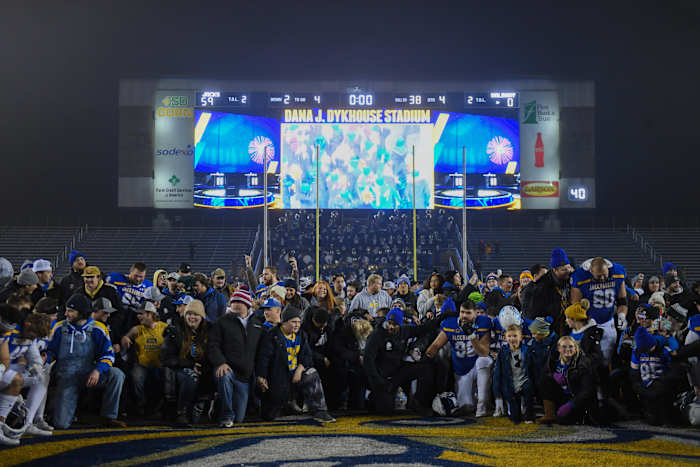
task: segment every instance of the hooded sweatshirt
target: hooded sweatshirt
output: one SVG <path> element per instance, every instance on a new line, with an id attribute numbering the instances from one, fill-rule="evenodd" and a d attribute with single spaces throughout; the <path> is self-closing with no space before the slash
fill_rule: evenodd
<path id="1" fill-rule="evenodd" d="M 88 318 L 86 322 L 80 326 L 75 325 L 65 320 L 59 322 L 52 328 L 47 349 L 48 358 L 57 359 L 57 372 L 61 377 L 73 374 L 83 374 L 96 369 L 102 375 L 113 366 L 115 357 L 111 341 L 108 336 L 108 332 L 103 324 Z"/>

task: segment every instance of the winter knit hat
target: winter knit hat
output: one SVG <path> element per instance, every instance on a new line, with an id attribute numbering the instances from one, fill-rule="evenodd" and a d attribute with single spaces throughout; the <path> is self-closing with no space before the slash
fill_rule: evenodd
<path id="1" fill-rule="evenodd" d="M 291 320 L 297 318 L 301 319 L 301 312 L 298 308 L 289 306 L 285 308 L 283 312 L 281 314 L 281 320 L 283 323 Z"/>
<path id="2" fill-rule="evenodd" d="M 653 293 L 650 297 L 648 301 L 649 304 L 657 304 L 661 305 L 665 307 L 666 304 L 664 292 L 658 291 Z"/>
<path id="3" fill-rule="evenodd" d="M 296 281 L 292 279 L 286 279 L 284 282 L 284 287 L 287 288 L 292 288 L 296 290 L 298 290 L 298 285 Z"/>
<path id="4" fill-rule="evenodd" d="M 677 270 L 676 266 L 673 263 L 669 262 L 665 262 L 662 269 L 662 275 L 665 276 L 671 270 Z"/>
<path id="5" fill-rule="evenodd" d="M 27 269 L 22 270 L 17 279 L 17 283 L 21 286 L 28 286 L 38 284 L 38 277 L 36 273 L 30 268 L 25 268 Z"/>
<path id="6" fill-rule="evenodd" d="M 554 268 L 562 266 L 569 265 L 570 263 L 565 251 L 561 248 L 555 248 L 552 252 L 551 256 L 550 267 Z"/>
<path id="7" fill-rule="evenodd" d="M 673 273 L 668 273 L 664 275 L 664 283 L 665 287 L 667 287 L 674 283 L 679 281 L 679 279 L 677 275 Z"/>
<path id="8" fill-rule="evenodd" d="M 188 304 L 185 309 L 185 316 L 188 312 L 199 316 L 206 320 L 206 314 L 203 302 L 195 299 Z"/>
<path id="9" fill-rule="evenodd" d="M 478 292 L 473 292 L 468 295 L 468 299 L 475 303 L 477 303 L 484 302 L 485 298 L 484 295 Z"/>
<path id="10" fill-rule="evenodd" d="M 527 270 L 523 270 L 518 278 L 522 281 L 523 278 L 529 278 L 530 280 L 534 280 L 534 278 L 531 272 Z"/>
<path id="11" fill-rule="evenodd" d="M 69 298 L 66 303 L 66 309 L 71 309 L 77 311 L 79 314 L 80 318 L 88 318 L 93 310 L 92 304 L 86 295 L 80 293 L 76 293 Z"/>
<path id="12" fill-rule="evenodd" d="M 642 304 L 636 309 L 635 314 L 637 318 L 644 319 L 655 320 L 659 318 L 660 314 L 658 307 L 648 304 Z"/>
<path id="13" fill-rule="evenodd" d="M 534 334 L 541 334 L 548 335 L 550 332 L 550 324 L 545 318 L 541 317 L 536 317 L 529 326 L 529 330 Z"/>
<path id="14" fill-rule="evenodd" d="M 657 340 L 650 334 L 646 328 L 639 326 L 635 334 L 635 340 L 637 349 L 643 352 L 648 352 L 657 345 Z"/>
<path id="15" fill-rule="evenodd" d="M 249 293 L 244 290 L 238 290 L 232 294 L 229 303 L 239 302 L 245 304 L 249 309 L 252 305 L 252 300 Z"/>
<path id="16" fill-rule="evenodd" d="M 404 315 L 403 311 L 399 308 L 392 308 L 386 316 L 385 320 L 388 321 L 392 321 L 396 324 L 401 325 L 403 324 Z"/>
<path id="17" fill-rule="evenodd" d="M 573 304 L 566 308 L 565 313 L 566 317 L 574 320 L 587 321 L 588 319 L 587 311 L 590 307 L 590 302 L 585 298 L 578 302 Z"/>
<path id="18" fill-rule="evenodd" d="M 69 264 L 72 266 L 75 260 L 79 257 L 85 258 L 83 254 L 76 250 L 72 250 L 69 255 L 68 260 L 69 260 Z"/>

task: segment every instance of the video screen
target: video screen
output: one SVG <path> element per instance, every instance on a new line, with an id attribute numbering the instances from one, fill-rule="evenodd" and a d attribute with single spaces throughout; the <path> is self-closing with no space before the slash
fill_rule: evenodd
<path id="1" fill-rule="evenodd" d="M 467 185 L 467 207 L 471 209 L 520 209 L 520 144 L 518 119 L 511 118 L 437 111 L 432 111 L 429 118 L 419 123 L 347 123 L 329 122 L 324 119 L 290 123 L 281 116 L 275 118 L 231 112 L 217 112 L 199 109 L 195 111 L 194 206 L 206 208 L 244 209 L 263 206 L 267 197 L 268 207 L 282 209 L 309 209 L 317 207 L 317 185 L 320 209 L 412 209 L 415 201 L 416 209 L 461 208 L 465 202 L 463 184 Z M 267 193 L 265 189 L 264 158 L 267 158 Z M 466 156 L 467 175 L 464 181 L 463 155 Z M 316 147 L 320 153 L 320 166 L 317 172 Z"/>
<path id="2" fill-rule="evenodd" d="M 282 137 L 281 199 L 283 208 L 308 209 L 316 207 L 316 176 L 317 170 L 316 151 L 318 146 L 320 161 L 318 186 L 320 207 L 326 209 L 411 209 L 413 205 L 413 182 L 412 167 L 415 147 L 415 202 L 417 210 L 432 208 L 434 176 L 433 170 L 432 125 L 420 124 L 326 124 L 313 125 L 305 124 L 282 124 Z"/>

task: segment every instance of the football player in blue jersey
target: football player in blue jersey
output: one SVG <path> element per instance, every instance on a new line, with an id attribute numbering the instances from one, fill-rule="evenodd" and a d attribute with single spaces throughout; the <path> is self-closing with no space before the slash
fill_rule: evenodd
<path id="1" fill-rule="evenodd" d="M 605 364 L 609 363 L 616 346 L 617 334 L 616 325 L 619 330 L 627 327 L 626 317 L 627 311 L 627 296 L 625 284 L 625 271 L 622 266 L 601 257 L 597 257 L 584 262 L 581 267 L 577 268 L 571 278 L 571 303 L 577 303 L 583 298 L 588 299 L 591 305 L 588 311 L 589 315 L 604 332 L 600 344 Z"/>
<path id="2" fill-rule="evenodd" d="M 141 304 L 144 299 L 144 292 L 153 285 L 151 281 L 145 279 L 146 275 L 146 265 L 141 262 L 136 262 L 131 266 L 128 277 L 121 273 L 111 273 L 106 277 L 105 282 L 116 287 L 124 305 L 136 308 Z"/>
<path id="3" fill-rule="evenodd" d="M 477 315 L 476 306 L 472 301 L 467 299 L 460 305 L 459 318 L 451 317 L 442 321 L 440 325 L 440 333 L 426 351 L 426 355 L 431 358 L 436 355 L 439 349 L 449 342 L 452 348 L 452 358 L 455 375 L 458 406 L 463 410 L 472 408 L 474 404 L 473 397 L 475 381 L 477 386 L 476 417 L 484 417 L 486 413 L 491 391 L 490 385 L 493 360 L 489 357 L 491 321 L 488 316 Z"/>

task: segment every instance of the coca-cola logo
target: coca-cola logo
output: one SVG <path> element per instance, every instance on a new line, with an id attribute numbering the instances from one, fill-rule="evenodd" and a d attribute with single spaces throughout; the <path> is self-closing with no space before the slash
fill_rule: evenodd
<path id="1" fill-rule="evenodd" d="M 559 197 L 559 181 L 526 181 L 521 183 L 521 193 L 523 197 Z"/>

